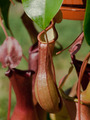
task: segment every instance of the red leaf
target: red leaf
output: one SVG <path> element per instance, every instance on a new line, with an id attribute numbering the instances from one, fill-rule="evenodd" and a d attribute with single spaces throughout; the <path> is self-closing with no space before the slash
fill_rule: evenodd
<path id="1" fill-rule="evenodd" d="M 15 38 L 11 37 L 7 37 L 6 39 L 0 47 L 0 62 L 2 63 L 2 67 L 4 67 L 4 68 L 8 66 L 11 68 L 15 68 L 20 62 L 22 57 L 22 49 L 18 42 Z"/>
<path id="2" fill-rule="evenodd" d="M 75 55 L 79 50 L 81 47 L 84 37 L 84 33 L 82 32 L 76 39 L 75 41 L 70 48 L 69 51 L 71 55 Z"/>

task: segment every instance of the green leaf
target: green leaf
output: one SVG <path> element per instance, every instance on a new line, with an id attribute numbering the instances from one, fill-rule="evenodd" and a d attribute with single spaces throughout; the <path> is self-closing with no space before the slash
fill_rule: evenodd
<path id="1" fill-rule="evenodd" d="M 0 0 L 0 7 L 3 18 L 5 22 L 6 27 L 9 29 L 8 18 L 8 14 L 10 3 L 10 1 L 8 0 Z"/>
<path id="2" fill-rule="evenodd" d="M 86 10 L 84 22 L 84 34 L 87 42 L 90 46 L 90 0 L 87 0 L 86 6 Z"/>
<path id="3" fill-rule="evenodd" d="M 34 21 L 43 29 L 45 29 L 49 24 L 52 19 L 56 14 L 60 8 L 61 5 L 63 0 L 22 0 L 22 1 L 24 8 L 25 11 L 28 16 Z"/>

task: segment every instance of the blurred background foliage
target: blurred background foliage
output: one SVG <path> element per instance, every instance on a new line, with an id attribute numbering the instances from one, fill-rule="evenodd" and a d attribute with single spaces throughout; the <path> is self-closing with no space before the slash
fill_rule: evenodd
<path id="1" fill-rule="evenodd" d="M 29 49 L 32 44 L 31 40 L 26 29 L 23 24 L 21 19 L 20 18 L 23 12 L 23 8 L 21 4 L 16 2 L 15 1 L 15 6 L 11 5 L 10 7 L 9 14 L 9 21 L 10 27 L 13 33 L 15 38 L 17 39 L 21 46 L 23 50 L 24 55 L 28 58 L 29 54 L 28 54 Z M 58 24 L 56 24 L 56 28 L 58 33 L 58 41 L 63 47 L 63 48 L 67 47 L 70 43 L 74 41 L 75 39 L 80 33 L 83 29 L 83 21 L 76 21 L 66 20 L 62 20 L 62 22 Z M 7 116 L 8 99 L 8 95 L 9 89 L 8 91 L 9 85 L 9 81 L 7 77 L 5 75 L 5 71 L 8 69 L 2 68 L 1 63 L 0 65 L 0 120 L 6 120 Z M 58 84 L 59 80 L 66 74 L 67 74 L 68 70 L 69 69 L 71 60 L 70 57 L 68 50 L 65 50 L 64 52 L 59 55 L 53 57 L 55 68 L 57 84 Z M 75 70 L 75 68 L 65 83 L 64 87 L 63 88 L 65 91 L 68 87 L 69 89 L 78 79 Z M 77 59 L 83 60 L 86 55 L 89 51 L 89 47 L 85 40 L 84 40 L 83 44 L 80 50 L 76 55 Z M 22 70 L 28 69 L 28 64 L 22 57 L 22 60 L 19 66 L 17 67 L 20 69 L 24 69 Z M 11 111 L 11 115 L 12 113 L 13 109 L 16 102 L 15 96 L 13 90 L 12 91 L 12 98 Z M 5 38 L 5 36 L 1 27 L 0 28 L 0 45 L 2 44 Z M 35 24 L 36 27 L 39 32 L 42 30 Z M 8 35 L 10 35 L 9 31 L 7 29 Z"/>

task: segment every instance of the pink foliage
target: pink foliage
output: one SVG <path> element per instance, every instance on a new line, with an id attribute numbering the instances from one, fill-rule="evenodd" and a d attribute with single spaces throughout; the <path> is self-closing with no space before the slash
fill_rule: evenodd
<path id="1" fill-rule="evenodd" d="M 22 49 L 18 42 L 15 38 L 11 37 L 7 37 L 3 43 L 0 47 L 0 62 L 2 63 L 2 67 L 4 68 L 8 66 L 8 67 L 13 68 L 14 68 L 20 63 L 22 56 Z"/>
<path id="2" fill-rule="evenodd" d="M 84 33 L 82 32 L 76 39 L 75 41 L 70 48 L 69 51 L 71 55 L 75 55 L 79 50 L 81 47 L 84 37 Z"/>

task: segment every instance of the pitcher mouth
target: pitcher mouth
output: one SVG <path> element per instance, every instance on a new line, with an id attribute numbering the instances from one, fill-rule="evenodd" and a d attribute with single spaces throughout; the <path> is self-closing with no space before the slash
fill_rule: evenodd
<path id="1" fill-rule="evenodd" d="M 46 33 L 48 38 L 48 42 L 51 43 L 57 40 L 58 36 L 57 32 L 55 28 L 55 24 L 53 20 L 52 20 L 50 24 L 46 29 L 39 33 L 37 37 L 38 41 L 42 43 L 47 44 L 46 36 L 45 35 L 45 31 Z"/>
<path id="2" fill-rule="evenodd" d="M 11 77 L 13 73 L 13 72 L 17 72 L 16 73 L 21 75 L 24 76 L 27 74 L 27 76 L 33 75 L 35 72 L 32 70 L 22 70 L 14 68 L 12 69 L 8 69 L 5 73 L 6 76 Z"/>

